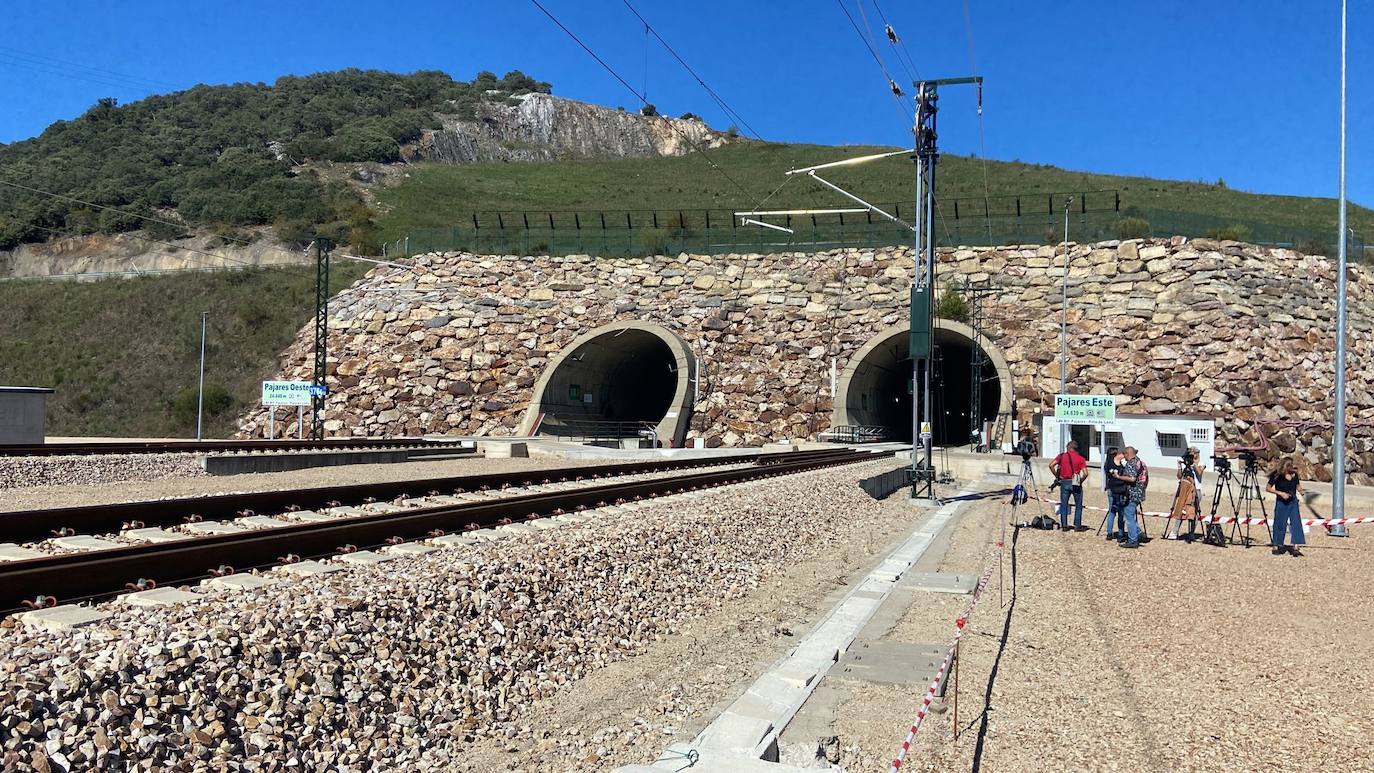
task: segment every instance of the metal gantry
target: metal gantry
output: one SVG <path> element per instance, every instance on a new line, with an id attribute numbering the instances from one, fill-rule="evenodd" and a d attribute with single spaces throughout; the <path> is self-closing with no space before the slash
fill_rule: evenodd
<path id="1" fill-rule="evenodd" d="M 915 147 L 915 270 L 912 287 L 911 324 L 912 381 L 914 394 L 912 423 L 913 427 L 913 498 L 934 499 L 936 478 L 933 458 L 932 339 L 936 253 L 934 225 L 936 194 L 936 165 L 938 160 L 937 125 L 939 87 L 949 85 L 975 85 L 978 89 L 980 105 L 983 79 L 979 76 L 916 81 L 916 112 L 914 125 Z M 917 442 L 923 453 L 917 453 Z"/>
<path id="2" fill-rule="evenodd" d="M 324 388 L 327 369 L 328 303 L 329 295 L 329 260 L 333 242 L 327 237 L 317 237 L 315 241 L 316 257 L 316 279 L 314 337 L 314 355 L 313 388 L 311 402 L 311 438 L 317 440 L 323 439 L 323 424 L 322 419 L 325 400 Z"/>

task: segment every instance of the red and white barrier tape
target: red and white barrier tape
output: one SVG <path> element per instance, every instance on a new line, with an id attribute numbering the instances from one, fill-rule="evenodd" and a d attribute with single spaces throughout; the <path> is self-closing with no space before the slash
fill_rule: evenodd
<path id="1" fill-rule="evenodd" d="M 1349 518 L 1304 519 L 1300 522 L 1305 526 L 1323 526 L 1374 523 L 1374 517 L 1355 517 Z M 1226 524 L 1238 522 L 1242 524 L 1258 525 L 1272 522 L 1271 518 L 1239 518 L 1232 516 L 1212 518 L 1205 516 L 1198 519 L 1201 523 L 1209 523 Z M 1136 515 L 1163 518 L 1169 518 L 1172 513 L 1165 511 L 1137 511 Z M 1060 501 L 1038 496 L 1034 498 L 1041 502 L 1058 506 Z M 1094 506 L 1083 506 L 1085 511 L 1107 512 L 1106 508 Z"/>
<path id="2" fill-rule="evenodd" d="M 962 615 L 955 621 L 956 633 L 942 662 L 936 672 L 923 697 L 915 719 L 906 738 L 902 743 L 896 756 L 890 766 L 889 773 L 898 773 L 904 762 L 911 745 L 944 681 L 969 617 L 978 604 L 990 580 L 995 564 L 991 563 L 977 584 L 970 604 Z M 1002 551 L 1004 543 L 998 542 L 993 556 Z"/>

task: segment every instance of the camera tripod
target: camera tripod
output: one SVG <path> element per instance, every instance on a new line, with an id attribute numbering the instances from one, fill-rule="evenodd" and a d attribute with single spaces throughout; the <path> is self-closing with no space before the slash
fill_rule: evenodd
<path id="1" fill-rule="evenodd" d="M 1024 456 L 1019 478 L 1012 491 L 1011 502 L 1012 508 L 1011 517 L 1016 526 L 1020 527 L 1029 526 L 1033 527 L 1050 518 L 1045 513 L 1044 504 L 1034 492 L 1038 492 L 1038 484 L 1035 478 L 1033 465 L 1029 456 Z M 1033 519 L 1026 521 L 1017 521 L 1017 515 L 1019 507 L 1033 497 L 1036 503 L 1037 514 Z"/>
<path id="2" fill-rule="evenodd" d="M 1265 509 L 1257 477 L 1257 467 L 1247 463 L 1240 477 L 1240 496 L 1238 500 L 1232 487 L 1233 471 L 1230 465 L 1218 466 L 1218 478 L 1210 511 L 1206 540 L 1214 544 L 1225 544 L 1220 525 L 1215 522 L 1224 490 L 1235 518 L 1228 540 L 1248 548 L 1253 544 L 1249 519 L 1253 516 L 1255 504 L 1257 505 L 1272 543 L 1272 536 L 1268 515 Z M 1241 529 L 1242 518 L 1245 522 L 1243 536 Z"/>

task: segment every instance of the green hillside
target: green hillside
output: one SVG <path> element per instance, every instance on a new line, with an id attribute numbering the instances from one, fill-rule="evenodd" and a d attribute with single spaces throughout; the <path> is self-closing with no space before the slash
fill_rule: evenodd
<path id="1" fill-rule="evenodd" d="M 399 162 L 403 146 L 438 124 L 437 113 L 471 116 L 477 103 L 532 91 L 550 91 L 550 86 L 513 71 L 501 79 L 486 71 L 470 82 L 456 81 L 443 72 L 425 71 L 404 75 L 376 71 L 346 70 L 300 77 L 284 76 L 272 84 L 205 85 L 120 106 L 113 98 L 103 98 L 81 116 L 52 124 L 39 137 L 0 146 L 0 250 L 61 235 L 121 232 L 147 227 L 156 238 L 174 238 L 188 227 L 212 229 L 233 240 L 247 236 L 240 227 L 272 226 L 281 240 L 303 242 L 319 232 L 361 251 L 376 252 L 371 215 L 358 191 L 347 183 L 325 180 L 305 166 L 309 162 Z"/>
<path id="2" fill-rule="evenodd" d="M 207 437 L 224 437 L 233 431 L 236 413 L 259 398 L 259 381 L 273 373 L 278 356 L 313 315 L 314 266 L 204 273 L 199 272 L 86 282 L 35 280 L 0 281 L 0 384 L 53 387 L 58 391 L 49 402 L 47 432 L 56 435 L 163 437 L 194 437 L 201 311 L 208 311 L 206 383 Z M 336 292 L 360 278 L 367 266 L 339 261 L 331 270 L 331 284 Z"/>
<path id="3" fill-rule="evenodd" d="M 722 211 L 752 207 L 767 198 L 767 209 L 853 206 L 813 181 L 797 176 L 768 198 L 785 179 L 785 170 L 894 149 L 862 146 L 828 146 L 747 142 L 680 157 L 614 160 L 571 160 L 548 164 L 411 165 L 401 183 L 380 191 L 379 234 L 389 242 L 418 229 L 468 225 L 472 213 L 507 212 L 712 209 Z M 996 217 L 1012 217 L 1018 196 L 1026 213 L 1047 211 L 1046 199 L 1035 194 L 1113 190 L 1120 193 L 1121 216 L 1136 215 L 1154 221 L 1157 232 L 1194 234 L 1220 226 L 1241 225 L 1252 231 L 1267 226 L 1334 239 L 1337 220 L 1336 200 L 1247 193 L 1216 183 L 1175 181 L 1070 171 L 1051 166 L 945 155 L 937 169 L 943 219 L 954 217 L 952 199 L 960 199 L 964 214 L 983 211 L 985 169 L 989 211 Z M 898 156 L 859 166 L 828 170 L 823 176 L 876 204 L 909 206 L 913 196 L 913 167 L 908 157 Z M 1352 205 L 1349 224 L 1359 233 L 1374 233 L 1374 210 Z M 1088 196 L 1090 205 L 1115 207 L 1114 196 Z"/>

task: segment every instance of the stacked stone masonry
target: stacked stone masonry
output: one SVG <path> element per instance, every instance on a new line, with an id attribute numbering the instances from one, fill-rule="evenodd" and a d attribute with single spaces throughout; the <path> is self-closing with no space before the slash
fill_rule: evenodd
<path id="1" fill-rule="evenodd" d="M 656 256 L 636 260 L 587 256 L 480 256 L 455 252 L 417 256 L 414 271 L 380 267 L 330 302 L 328 435 L 515 434 L 545 364 L 579 334 L 616 321 L 655 322 L 680 336 L 701 360 L 701 392 L 688 435 L 726 446 L 813 437 L 831 424 L 830 370 L 832 357 L 841 369 L 870 338 L 905 321 L 913 259 L 908 247 L 802 253 Z M 1264 455 L 1297 452 L 1304 473 L 1329 480 L 1330 424 L 1333 398 L 1335 262 L 1326 258 L 1238 243 L 1175 239 L 1069 245 L 1070 392 L 1124 394 L 1123 411 L 1216 415 L 1220 443 L 1268 444 Z M 937 267 L 940 285 L 988 284 L 996 289 L 983 300 L 985 334 L 1010 365 L 1017 418 L 1030 422 L 1059 388 L 1059 322 L 1062 246 L 942 249 Z M 1351 469 L 1365 482 L 1374 470 L 1374 448 L 1365 422 L 1374 424 L 1369 368 L 1374 347 L 1374 321 L 1369 304 L 1374 274 L 1360 265 L 1350 276 Z M 280 377 L 309 379 L 313 331 L 307 326 L 281 358 Z M 241 420 L 242 434 L 261 436 L 267 420 L 260 409 Z M 295 432 L 280 420 L 278 432 Z"/>

